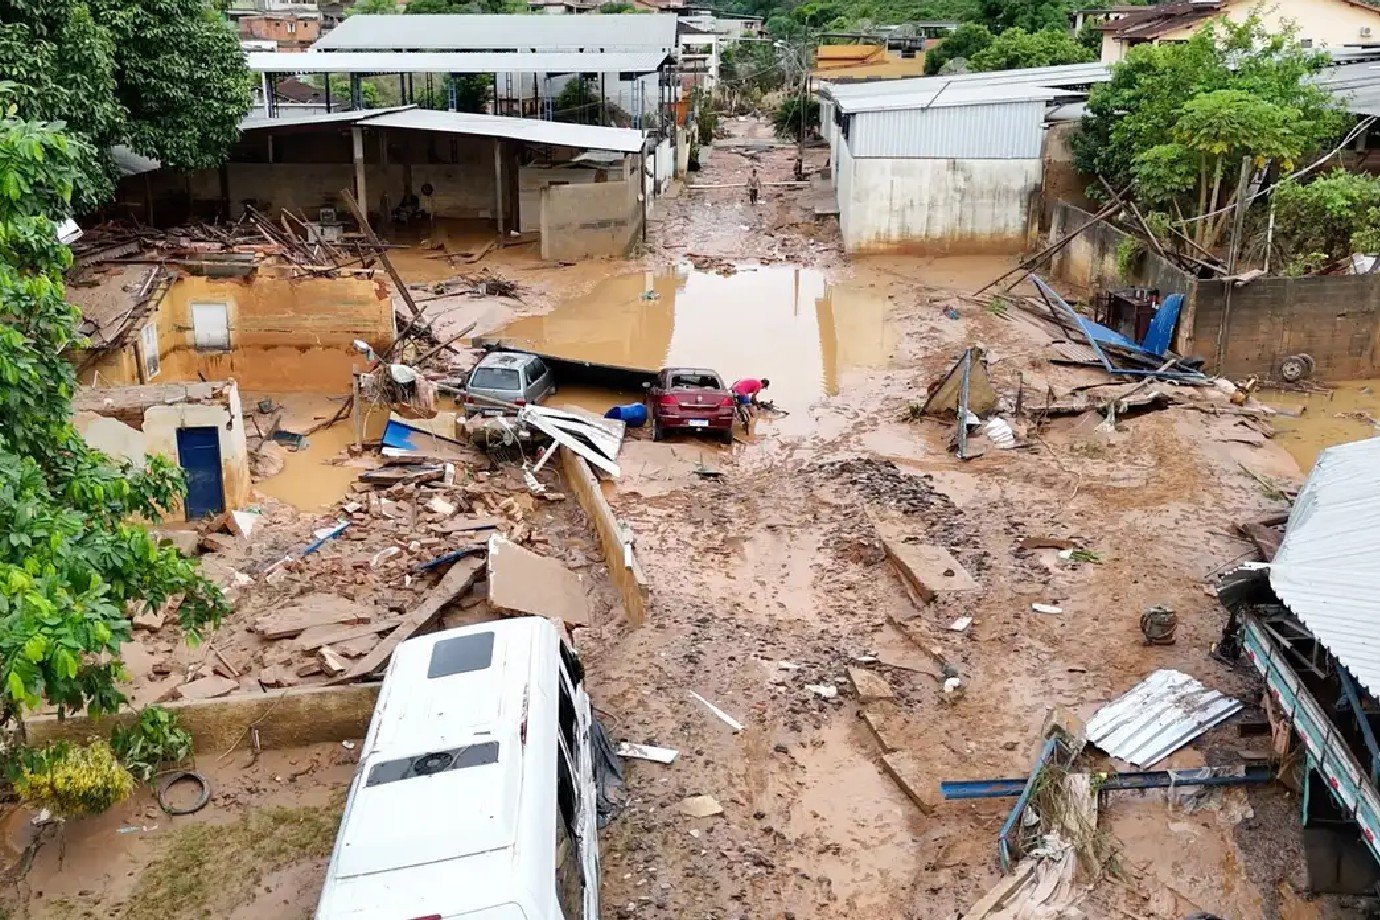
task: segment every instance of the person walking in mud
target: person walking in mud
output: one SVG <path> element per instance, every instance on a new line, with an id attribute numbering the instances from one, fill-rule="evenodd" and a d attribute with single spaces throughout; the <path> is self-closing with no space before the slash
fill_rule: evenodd
<path id="1" fill-rule="evenodd" d="M 760 182 L 757 170 L 754 167 L 751 171 L 747 186 L 748 197 L 750 205 L 757 205 L 760 193 Z"/>

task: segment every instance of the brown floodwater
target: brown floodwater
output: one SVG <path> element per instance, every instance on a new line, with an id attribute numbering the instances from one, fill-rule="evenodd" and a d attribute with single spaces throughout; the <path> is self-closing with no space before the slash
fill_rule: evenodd
<path id="1" fill-rule="evenodd" d="M 885 364 L 897 343 L 897 332 L 888 318 L 891 305 L 886 297 L 862 284 L 829 282 L 819 270 L 786 266 L 743 267 L 728 276 L 683 267 L 618 275 L 599 283 L 587 294 L 570 298 L 545 315 L 519 319 L 500 330 L 504 341 L 563 357 L 645 369 L 673 366 L 710 367 L 730 382 L 745 377 L 769 378 L 772 384 L 765 396 L 800 419 L 813 401 L 838 393 L 848 370 Z M 613 404 L 641 399 L 641 394 L 564 388 L 554 399 L 601 412 Z"/>
<path id="2" fill-rule="evenodd" d="M 1321 451 L 1333 445 L 1380 436 L 1380 380 L 1364 380 L 1333 384 L 1331 391 L 1308 393 L 1277 391 L 1261 394 L 1262 402 L 1290 412 L 1303 411 L 1298 417 L 1277 416 L 1274 422 L 1277 432 L 1275 440 L 1291 454 L 1304 474 L 1310 470 Z"/>
<path id="3" fill-rule="evenodd" d="M 347 449 L 354 439 L 352 422 L 348 414 L 343 421 L 308 435 L 304 448 L 296 451 L 286 450 L 283 471 L 254 484 L 257 491 L 306 511 L 317 511 L 331 506 L 345 496 L 362 470 L 348 463 Z M 305 432 L 320 421 L 332 417 L 339 407 L 339 401 L 317 394 L 278 394 L 270 397 L 286 410 L 279 427 L 291 431 Z M 379 438 L 388 421 L 388 411 L 375 408 L 365 416 L 365 439 Z M 262 394 L 255 394 L 249 405 L 256 403 Z"/>

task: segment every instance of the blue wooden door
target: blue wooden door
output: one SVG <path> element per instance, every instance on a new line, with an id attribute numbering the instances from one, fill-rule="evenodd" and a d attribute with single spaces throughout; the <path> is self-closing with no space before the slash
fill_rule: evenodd
<path id="1" fill-rule="evenodd" d="M 218 439 L 218 430 L 215 426 L 179 428 L 177 432 L 177 443 L 180 465 L 184 471 L 187 487 L 185 506 L 188 519 L 202 518 L 225 511 L 220 453 Z"/>

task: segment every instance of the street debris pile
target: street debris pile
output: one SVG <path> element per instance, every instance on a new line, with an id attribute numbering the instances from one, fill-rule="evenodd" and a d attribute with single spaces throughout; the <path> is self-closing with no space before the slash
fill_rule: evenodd
<path id="1" fill-rule="evenodd" d="M 201 526 L 199 532 L 169 531 L 190 552 L 202 552 L 202 567 L 224 584 L 234 605 L 234 615 L 195 650 L 172 641 L 176 606 L 135 619 L 136 635 L 151 653 L 147 674 L 135 675 L 140 694 L 160 699 L 195 699 L 298 685 L 363 679 L 378 672 L 397 643 L 437 625 L 447 628 L 507 615 L 530 614 L 559 618 L 568 628 L 591 625 L 589 569 L 599 552 L 578 521 L 563 507 L 568 503 L 553 470 L 544 474 L 546 488 L 534 497 L 519 470 L 509 467 L 489 471 L 486 458 L 474 451 L 464 463 L 457 448 L 449 461 L 394 453 L 362 473 L 350 496 L 329 515 L 312 521 L 276 503 L 258 511 L 233 511 Z M 554 605 L 533 590 L 548 592 L 562 602 Z"/>

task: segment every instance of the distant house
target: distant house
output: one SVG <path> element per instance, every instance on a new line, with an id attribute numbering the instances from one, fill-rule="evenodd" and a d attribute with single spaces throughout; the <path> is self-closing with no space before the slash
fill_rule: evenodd
<path id="1" fill-rule="evenodd" d="M 294 12 L 276 12 L 242 16 L 238 18 L 238 29 L 241 40 L 273 42 L 278 51 L 304 51 L 322 36 L 320 15 L 314 11 L 310 13 Z"/>
<path id="2" fill-rule="evenodd" d="M 718 84 L 720 68 L 719 45 L 720 37 L 715 31 L 685 19 L 677 19 L 678 60 L 683 89 L 698 86 L 710 91 Z"/>
<path id="3" fill-rule="evenodd" d="M 894 52 L 879 44 L 837 44 L 818 46 L 815 55 L 816 64 L 812 76 L 818 79 L 839 82 L 892 79 L 924 76 L 924 53 Z"/>
<path id="4" fill-rule="evenodd" d="M 1297 28 L 1299 38 L 1305 47 L 1338 49 L 1349 45 L 1370 44 L 1380 39 L 1380 9 L 1360 0 L 1271 0 L 1268 4 L 1254 0 L 1179 0 L 1129 11 L 1120 8 L 1111 11 L 1107 21 L 1098 26 L 1102 34 L 1101 59 L 1105 64 L 1121 60 L 1131 48 L 1140 44 L 1185 41 L 1212 18 L 1223 17 L 1238 23 L 1255 13 L 1268 32 L 1278 32 L 1290 25 Z"/>

